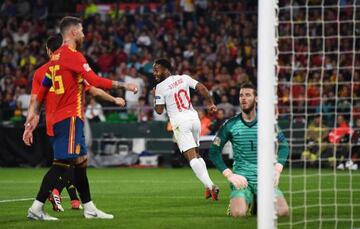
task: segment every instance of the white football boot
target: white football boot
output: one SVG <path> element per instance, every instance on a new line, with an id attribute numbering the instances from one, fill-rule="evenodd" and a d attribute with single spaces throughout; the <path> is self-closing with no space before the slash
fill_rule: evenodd
<path id="1" fill-rule="evenodd" d="M 86 210 L 84 211 L 84 215 L 86 219 L 112 219 L 115 217 L 111 214 L 108 214 L 96 208 L 95 210 L 91 211 Z"/>
<path id="2" fill-rule="evenodd" d="M 39 210 L 35 210 L 31 208 L 29 208 L 27 218 L 33 220 L 50 221 L 59 220 L 58 218 L 54 217 L 51 216 L 46 213 L 43 209 Z"/>

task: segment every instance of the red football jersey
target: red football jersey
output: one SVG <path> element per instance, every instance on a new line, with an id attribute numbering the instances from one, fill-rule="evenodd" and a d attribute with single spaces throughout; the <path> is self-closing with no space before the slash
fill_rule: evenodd
<path id="1" fill-rule="evenodd" d="M 55 110 L 53 113 L 52 122 L 54 124 L 67 118 L 72 117 L 78 117 L 84 119 L 85 99 L 84 79 L 86 79 L 91 85 L 105 89 L 110 89 L 112 86 L 112 81 L 110 80 L 98 77 L 90 68 L 84 56 L 79 52 L 71 48 L 67 45 L 64 45 L 57 50 L 56 50 L 52 56 L 46 76 L 43 81 L 37 97 L 37 101 L 42 101 L 45 95 L 51 86 L 54 88 L 55 100 L 54 98 Z"/>
<path id="2" fill-rule="evenodd" d="M 55 98 L 55 94 L 52 86 L 46 96 L 45 101 L 46 124 L 47 134 L 50 136 L 54 136 L 52 125 L 52 120 L 50 119 L 54 116 L 52 114 L 56 108 L 56 104 L 54 102 Z M 35 71 L 32 83 L 32 89 L 31 94 L 38 94 L 40 88 L 43 80 L 47 71 L 48 71 L 50 64 L 49 62 L 43 65 Z"/>

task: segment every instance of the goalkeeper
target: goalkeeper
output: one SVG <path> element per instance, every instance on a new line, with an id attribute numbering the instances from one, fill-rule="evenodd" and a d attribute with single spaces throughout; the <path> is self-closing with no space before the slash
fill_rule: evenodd
<path id="1" fill-rule="evenodd" d="M 217 168 L 227 179 L 230 183 L 231 189 L 229 210 L 228 213 L 234 217 L 241 217 L 246 216 L 248 211 L 251 207 L 256 199 L 257 191 L 257 118 L 256 111 L 257 93 L 255 88 L 251 83 L 247 83 L 241 86 L 239 101 L 242 112 L 226 122 L 220 129 L 210 148 L 209 156 L 211 160 Z M 274 181 L 276 200 L 276 212 L 278 216 L 287 216 L 289 212 L 289 207 L 282 193 L 278 187 L 279 179 L 284 165 L 287 159 L 289 151 L 288 144 L 282 132 L 278 132 L 278 139 L 279 143 L 278 152 L 278 160 L 275 166 L 275 177 Z M 233 164 L 233 171 L 226 166 L 222 158 L 222 149 L 227 141 L 232 142 L 234 163 Z"/>

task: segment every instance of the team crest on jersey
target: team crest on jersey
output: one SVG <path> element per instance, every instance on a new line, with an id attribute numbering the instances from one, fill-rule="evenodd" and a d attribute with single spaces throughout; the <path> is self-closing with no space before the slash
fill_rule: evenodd
<path id="1" fill-rule="evenodd" d="M 159 96 L 155 96 L 155 99 L 161 99 L 161 97 Z"/>
<path id="2" fill-rule="evenodd" d="M 219 146 L 220 146 L 221 142 L 221 139 L 218 137 L 216 137 L 213 142 L 214 145 Z"/>
<path id="3" fill-rule="evenodd" d="M 80 147 L 81 149 L 80 144 L 77 144 L 75 150 L 75 152 L 77 155 L 80 154 Z"/>
<path id="4" fill-rule="evenodd" d="M 83 67 L 86 72 L 92 71 L 91 70 L 91 69 L 88 63 L 84 63 L 86 64 L 83 64 Z"/>

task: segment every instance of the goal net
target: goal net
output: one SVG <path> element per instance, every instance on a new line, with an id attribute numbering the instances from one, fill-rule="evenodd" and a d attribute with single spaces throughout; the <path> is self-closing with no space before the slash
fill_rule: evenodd
<path id="1" fill-rule="evenodd" d="M 278 25 L 276 34 L 278 43 L 277 52 L 278 109 L 279 111 L 278 122 L 288 139 L 290 146 L 288 165 L 284 170 L 279 187 L 283 190 L 290 207 L 290 217 L 279 218 L 277 222 L 278 228 L 360 228 L 360 173 L 358 169 L 360 153 L 360 42 L 360 0 L 279 0 L 277 13 Z"/>

